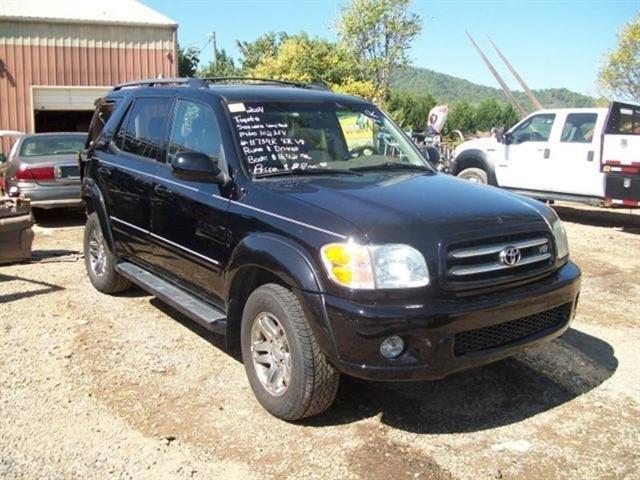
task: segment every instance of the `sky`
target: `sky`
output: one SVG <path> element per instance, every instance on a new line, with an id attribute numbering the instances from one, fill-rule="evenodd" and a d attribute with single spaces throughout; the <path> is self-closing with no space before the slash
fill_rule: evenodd
<path id="1" fill-rule="evenodd" d="M 413 0 L 412 10 L 423 17 L 422 33 L 414 42 L 409 54 L 413 65 L 467 79 L 475 83 L 497 87 L 496 82 L 466 37 L 465 30 L 469 31 L 509 85 L 515 89 L 520 89 L 489 43 L 488 34 L 532 89 L 562 87 L 593 96 L 598 94 L 596 79 L 604 53 L 616 47 L 616 33 L 640 12 L 640 0 L 579 1 L 573 0 L 547 1 L 439 1 Z M 141 0 L 147 5 L 179 23 L 178 38 L 181 46 L 201 48 L 207 44 L 209 33 L 215 30 L 218 46 L 237 58 L 236 40 L 251 40 L 268 31 L 307 32 L 313 36 L 336 39 L 336 25 L 344 0 Z M 201 60 L 207 64 L 212 58 L 211 43 L 202 51 Z"/>

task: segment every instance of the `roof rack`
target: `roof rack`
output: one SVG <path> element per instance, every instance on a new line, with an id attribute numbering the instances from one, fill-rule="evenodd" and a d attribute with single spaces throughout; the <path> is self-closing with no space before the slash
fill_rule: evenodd
<path id="1" fill-rule="evenodd" d="M 233 76 L 229 77 L 191 78 L 157 78 L 126 82 L 114 86 L 113 91 L 135 87 L 150 87 L 164 85 L 183 85 L 194 88 L 207 88 L 209 84 L 216 84 L 228 82 L 236 82 L 240 83 L 244 82 L 271 85 L 276 85 L 319 90 L 330 90 L 329 86 L 321 82 L 307 83 L 255 77 Z"/>
<path id="2" fill-rule="evenodd" d="M 115 91 L 125 88 L 146 86 L 151 87 L 161 85 L 184 85 L 195 88 L 207 88 L 207 84 L 202 79 L 196 78 L 155 78 L 153 79 L 149 79 L 127 82 L 116 85 L 113 89 Z"/>
<path id="3" fill-rule="evenodd" d="M 231 81 L 234 82 L 250 82 L 266 84 L 288 86 L 300 88 L 326 90 L 330 90 L 329 86 L 321 82 L 310 82 L 312 83 L 289 81 L 257 77 L 230 76 L 232 77 L 215 77 L 203 78 L 204 82 L 215 83 L 222 83 Z"/>

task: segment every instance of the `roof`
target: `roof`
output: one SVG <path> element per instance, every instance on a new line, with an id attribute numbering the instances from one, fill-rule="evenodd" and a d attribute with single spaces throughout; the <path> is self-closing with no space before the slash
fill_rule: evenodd
<path id="1" fill-rule="evenodd" d="M 81 1 L 57 0 L 1 0 L 0 5 L 0 20 L 9 19 L 16 21 L 42 21 L 54 23 L 71 23 L 154 26 L 177 27 L 177 23 L 171 19 L 135 0 L 85 0 Z"/>
<path id="2" fill-rule="evenodd" d="M 208 83 L 198 79 L 177 78 L 173 79 L 152 79 L 133 82 L 116 86 L 107 96 L 148 94 L 161 88 L 167 93 L 177 88 L 192 88 L 198 92 L 208 91 L 219 96 L 228 103 L 247 102 L 343 102 L 371 104 L 371 103 L 361 98 L 332 91 L 324 88 L 297 86 L 293 84 L 245 83 L 224 83 L 220 82 Z M 155 81 L 159 83 L 154 86 L 150 85 Z"/>

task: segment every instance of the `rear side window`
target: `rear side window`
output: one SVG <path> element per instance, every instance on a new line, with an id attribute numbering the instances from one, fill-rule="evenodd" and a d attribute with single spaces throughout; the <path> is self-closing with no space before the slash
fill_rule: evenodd
<path id="1" fill-rule="evenodd" d="M 612 107 L 605 131 L 606 134 L 640 135 L 640 107 L 631 105 L 620 104 L 614 103 Z"/>
<path id="2" fill-rule="evenodd" d="M 181 152 L 196 152 L 203 153 L 211 157 L 220 157 L 220 135 L 217 121 L 213 110 L 210 106 L 197 102 L 185 100 L 178 100 L 176 107 L 175 120 L 171 132 L 169 148 L 169 155 L 172 157 Z"/>
<path id="3" fill-rule="evenodd" d="M 22 143 L 19 156 L 24 157 L 33 157 L 48 156 L 76 154 L 84 148 L 85 136 L 48 136 L 26 138 Z"/>
<path id="4" fill-rule="evenodd" d="M 92 118 L 85 147 L 88 148 L 91 143 L 97 140 L 116 107 L 116 101 L 107 100 L 98 106 Z"/>
<path id="5" fill-rule="evenodd" d="M 151 97 L 147 98 L 138 98 L 130 109 L 128 113 L 116 135 L 116 145 L 123 151 L 140 156 L 156 160 L 160 158 L 168 118 L 172 101 L 172 98 L 164 98 Z"/>
<path id="6" fill-rule="evenodd" d="M 596 113 L 573 113 L 568 115 L 564 125 L 561 137 L 561 142 L 572 143 L 591 143 L 593 139 L 597 115 Z"/>

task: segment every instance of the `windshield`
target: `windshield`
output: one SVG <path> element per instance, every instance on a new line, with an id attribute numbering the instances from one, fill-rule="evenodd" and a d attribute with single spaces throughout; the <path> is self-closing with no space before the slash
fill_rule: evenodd
<path id="1" fill-rule="evenodd" d="M 75 154 L 82 150 L 84 145 L 85 136 L 51 136 L 33 137 L 25 139 L 22 144 L 20 152 L 20 157 L 32 157 L 71 154 Z"/>
<path id="2" fill-rule="evenodd" d="M 360 104 L 287 102 L 283 103 L 233 103 L 228 106 L 238 135 L 243 157 L 249 170 L 256 178 L 276 175 L 314 173 L 351 173 L 379 169 L 429 169 L 425 161 L 401 132 L 383 113 L 372 105 Z"/>

